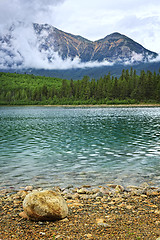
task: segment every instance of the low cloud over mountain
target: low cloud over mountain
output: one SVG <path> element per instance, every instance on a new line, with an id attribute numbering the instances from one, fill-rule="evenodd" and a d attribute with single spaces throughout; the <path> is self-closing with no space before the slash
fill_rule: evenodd
<path id="1" fill-rule="evenodd" d="M 9 27 L 3 29 L 0 33 L 0 69 L 13 68 L 20 68 L 53 69 L 58 69 L 81 68 L 90 67 L 109 66 L 115 63 L 128 64 L 143 62 L 156 61 L 158 54 L 146 49 L 141 45 L 126 36 L 119 33 L 114 33 L 109 35 L 104 38 L 97 41 L 91 41 L 82 37 L 64 32 L 48 24 L 26 24 L 22 22 L 17 22 Z"/>

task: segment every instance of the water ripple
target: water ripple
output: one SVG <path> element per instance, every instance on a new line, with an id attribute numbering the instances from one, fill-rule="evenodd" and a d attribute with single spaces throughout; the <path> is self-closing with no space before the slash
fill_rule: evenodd
<path id="1" fill-rule="evenodd" d="M 16 185 L 18 186 L 32 184 L 39 186 L 59 185 L 62 186 L 72 183 L 78 185 L 88 183 L 96 185 L 103 184 L 107 182 L 118 182 L 122 184 L 138 184 L 144 181 L 152 181 L 154 185 L 159 185 L 160 166 L 159 162 L 160 158 L 160 108 L 63 108 L 31 107 L 0 107 L 0 121 L 1 127 L 0 136 L 1 140 L 0 147 L 0 187 Z"/>

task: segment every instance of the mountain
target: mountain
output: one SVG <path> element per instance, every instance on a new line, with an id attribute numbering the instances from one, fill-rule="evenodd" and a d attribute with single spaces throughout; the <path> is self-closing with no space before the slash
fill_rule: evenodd
<path id="1" fill-rule="evenodd" d="M 50 25 L 34 23 L 31 25 L 27 25 L 21 22 L 14 24 L 6 30 L 0 33 L 0 69 L 51 69 L 63 69 L 105 66 L 114 64 L 131 63 L 144 63 L 156 58 L 159 54 L 146 49 L 141 45 L 126 36 L 116 32 L 109 35 L 102 39 L 95 41 L 91 41 L 80 36 L 78 36 L 64 32 Z"/>
<path id="2" fill-rule="evenodd" d="M 114 33 L 109 35 L 104 38 L 97 41 L 90 41 L 80 36 L 77 36 L 61 31 L 54 27 L 50 26 L 46 24 L 42 25 L 38 24 L 33 24 L 34 29 L 40 44 L 39 47 L 40 51 L 52 51 L 57 52 L 60 57 L 64 60 L 68 58 L 72 60 L 77 57 L 83 62 L 92 62 L 96 61 L 100 62 L 104 61 L 113 62 L 119 62 L 130 61 L 134 62 L 144 61 L 155 58 L 157 54 L 146 49 L 142 46 L 126 36 L 119 33 Z M 45 36 L 44 31 L 48 32 Z"/>

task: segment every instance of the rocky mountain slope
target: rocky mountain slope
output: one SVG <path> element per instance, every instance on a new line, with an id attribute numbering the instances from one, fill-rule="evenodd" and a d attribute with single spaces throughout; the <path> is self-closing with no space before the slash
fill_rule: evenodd
<path id="1" fill-rule="evenodd" d="M 105 65 L 115 63 L 132 63 L 147 62 L 157 57 L 157 53 L 147 50 L 141 45 L 126 36 L 119 33 L 113 33 L 97 41 L 91 41 L 82 37 L 67 33 L 47 24 L 41 24 L 35 23 L 29 26 L 23 23 L 15 23 L 5 31 L 1 31 L 0 36 L 0 68 L 24 68 L 65 69 L 74 67 L 84 67 L 86 63 L 105 63 Z"/>
<path id="2" fill-rule="evenodd" d="M 110 62 L 117 61 L 145 61 L 156 57 L 157 54 L 146 49 L 142 46 L 126 36 L 119 33 L 114 33 L 109 35 L 104 38 L 97 41 L 90 41 L 80 36 L 73 35 L 62 31 L 54 27 L 50 26 L 46 24 L 42 25 L 38 24 L 33 24 L 36 34 L 40 44 L 39 47 L 40 51 L 50 50 L 57 52 L 62 59 L 71 58 L 72 60 L 77 56 L 82 62 L 95 61 L 101 62 L 105 60 Z"/>

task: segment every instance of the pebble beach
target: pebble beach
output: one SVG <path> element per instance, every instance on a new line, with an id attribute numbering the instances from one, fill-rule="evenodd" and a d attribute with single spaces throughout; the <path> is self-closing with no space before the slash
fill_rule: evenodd
<path id="1" fill-rule="evenodd" d="M 18 190 L 12 189 L 4 189 L 0 190 L 0 240 L 23 239 L 46 239 L 50 240 L 57 239 L 61 240 L 64 239 L 76 240 L 85 239 L 108 239 L 115 240 L 119 239 L 138 240 L 142 239 L 147 240 L 160 240 L 160 188 L 158 187 L 149 186 L 146 182 L 138 186 L 132 186 L 124 187 L 120 185 L 108 184 L 101 186 L 93 187 L 89 185 L 78 187 L 69 186 L 65 188 L 55 187 L 51 188 L 51 190 L 61 193 L 61 194 L 67 203 L 69 210 L 68 216 L 62 220 L 52 222 L 54 221 L 33 221 L 23 218 L 23 200 L 27 194 L 35 190 L 41 191 L 43 188 L 36 189 L 32 186 L 27 186 Z"/>

